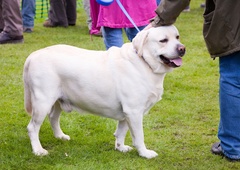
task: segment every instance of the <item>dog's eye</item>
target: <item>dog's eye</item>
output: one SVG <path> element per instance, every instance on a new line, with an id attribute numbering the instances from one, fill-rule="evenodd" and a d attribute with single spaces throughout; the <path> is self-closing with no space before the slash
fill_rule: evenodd
<path id="1" fill-rule="evenodd" d="M 168 41 L 168 39 L 163 39 L 158 42 L 164 43 L 167 43 Z"/>
<path id="2" fill-rule="evenodd" d="M 178 36 L 177 34 L 176 39 L 178 39 L 179 41 L 180 38 L 179 34 Z"/>

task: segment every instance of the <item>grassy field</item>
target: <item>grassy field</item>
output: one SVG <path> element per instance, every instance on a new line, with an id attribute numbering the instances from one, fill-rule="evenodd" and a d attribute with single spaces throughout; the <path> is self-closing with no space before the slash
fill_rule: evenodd
<path id="1" fill-rule="evenodd" d="M 62 128 L 66 134 L 71 135 L 71 141 L 62 141 L 54 138 L 47 118 L 41 128 L 40 137 L 42 144 L 50 153 L 48 156 L 38 157 L 32 154 L 30 143 L 26 128 L 30 118 L 24 111 L 22 72 L 24 62 L 28 55 L 35 50 L 51 45 L 58 44 L 67 44 L 89 49 L 104 50 L 103 40 L 99 37 L 89 37 L 86 21 L 86 16 L 82 8 L 78 12 L 78 20 L 76 26 L 67 28 L 44 28 L 42 25 L 44 19 L 36 19 L 34 32 L 30 34 L 24 34 L 25 41 L 23 44 L 7 45 L 0 45 L 0 92 L 1 96 L 0 101 L 0 169 L 37 170 L 37 169 L 90 170 L 175 170 L 229 170 L 240 169 L 240 163 L 232 163 L 219 156 L 215 156 L 210 153 L 211 144 L 217 141 L 217 133 L 219 118 L 218 93 L 218 59 L 212 60 L 207 52 L 202 35 L 202 25 L 203 21 L 202 16 L 203 10 L 199 6 L 202 1 L 196 0 L 191 3 L 191 11 L 187 13 L 182 13 L 176 23 L 181 35 L 181 40 L 186 46 L 187 52 L 183 60 L 185 64 L 166 76 L 164 84 L 165 91 L 162 100 L 153 107 L 148 115 L 145 116 L 144 122 L 145 142 L 148 148 L 152 149 L 158 152 L 159 156 L 153 159 L 149 160 L 139 157 L 135 149 L 128 153 L 121 153 L 114 150 L 114 140 L 113 133 L 116 127 L 116 121 L 110 119 L 97 117 L 90 115 L 82 115 L 75 112 L 69 114 L 63 113 L 61 119 Z M 126 144 L 131 145 L 131 138 L 129 133 L 126 139 Z"/>

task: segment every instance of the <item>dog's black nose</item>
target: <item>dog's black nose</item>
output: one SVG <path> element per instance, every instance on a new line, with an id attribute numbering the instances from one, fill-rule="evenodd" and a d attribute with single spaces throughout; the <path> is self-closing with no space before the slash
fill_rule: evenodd
<path id="1" fill-rule="evenodd" d="M 185 52 L 186 51 L 184 46 L 183 45 L 179 45 L 178 44 L 177 49 L 179 56 L 184 56 Z"/>

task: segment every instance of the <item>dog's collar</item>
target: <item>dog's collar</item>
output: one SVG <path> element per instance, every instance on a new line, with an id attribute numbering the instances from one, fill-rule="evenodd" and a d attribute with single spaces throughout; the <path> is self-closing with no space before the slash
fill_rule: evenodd
<path id="1" fill-rule="evenodd" d="M 138 55 L 138 53 L 136 49 L 134 49 L 136 54 L 141 58 L 142 58 L 145 63 L 147 64 L 150 69 L 152 69 L 152 68 L 148 62 L 146 60 L 143 55 Z"/>

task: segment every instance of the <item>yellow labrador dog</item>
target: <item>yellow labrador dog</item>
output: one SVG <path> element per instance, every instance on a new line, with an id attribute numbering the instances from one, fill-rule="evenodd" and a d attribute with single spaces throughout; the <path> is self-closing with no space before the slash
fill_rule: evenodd
<path id="1" fill-rule="evenodd" d="M 147 149 L 144 142 L 143 121 L 143 117 L 150 109 L 154 104 L 160 100 L 163 93 L 163 82 L 166 73 L 172 71 L 174 67 L 179 67 L 182 63 L 182 57 L 185 52 L 185 47 L 179 42 L 179 33 L 175 26 L 165 26 L 141 31 L 134 39 L 132 43 L 126 43 L 121 48 L 113 47 L 106 51 L 100 51 L 88 50 L 66 45 L 55 45 L 33 52 L 27 59 L 24 66 L 24 88 L 25 106 L 26 110 L 32 117 L 30 122 L 27 127 L 34 155 L 45 155 L 49 152 L 43 148 L 39 139 L 39 130 L 44 119 L 48 115 L 51 125 L 55 137 L 65 140 L 70 140 L 70 137 L 61 131 L 59 120 L 61 111 L 71 112 L 72 110 L 76 110 L 80 112 L 87 112 L 106 117 L 118 120 L 117 130 L 114 134 L 116 138 L 115 146 L 116 150 L 123 152 L 129 151 L 133 148 L 124 144 L 125 136 L 129 128 L 131 133 L 133 144 L 136 148 L 140 156 L 147 158 L 152 158 L 158 155 L 155 151 Z"/>

